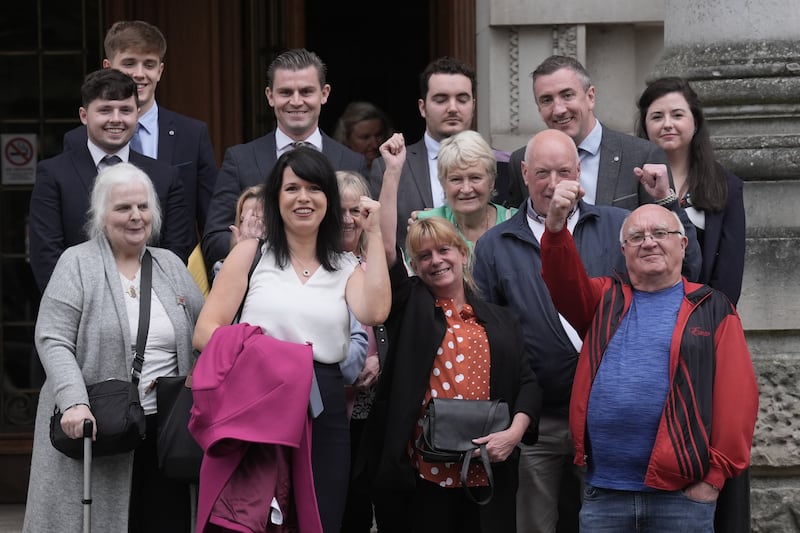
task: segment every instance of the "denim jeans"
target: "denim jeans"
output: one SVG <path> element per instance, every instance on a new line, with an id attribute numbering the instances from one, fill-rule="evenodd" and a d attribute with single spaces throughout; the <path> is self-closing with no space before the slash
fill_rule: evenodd
<path id="1" fill-rule="evenodd" d="M 611 490 L 599 488 L 585 484 L 583 503 L 580 513 L 580 533 L 617 533 L 621 532 L 640 533 L 713 533 L 716 502 L 701 502 L 690 499 L 681 491 L 666 491 L 642 492 Z"/>

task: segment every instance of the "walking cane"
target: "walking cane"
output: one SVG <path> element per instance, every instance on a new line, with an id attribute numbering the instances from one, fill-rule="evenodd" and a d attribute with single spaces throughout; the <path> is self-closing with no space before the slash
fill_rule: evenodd
<path id="1" fill-rule="evenodd" d="M 92 444 L 93 422 L 89 419 L 85 419 L 83 425 L 84 448 L 83 481 L 83 497 L 82 501 L 83 507 L 83 533 L 90 533 L 91 529 L 91 506 L 92 502 L 91 495 L 91 473 L 92 451 Z"/>

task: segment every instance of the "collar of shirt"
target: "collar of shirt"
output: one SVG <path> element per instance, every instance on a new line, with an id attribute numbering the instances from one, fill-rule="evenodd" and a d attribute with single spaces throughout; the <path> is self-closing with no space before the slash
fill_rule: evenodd
<path id="1" fill-rule="evenodd" d="M 432 138 L 427 131 L 424 134 L 424 141 L 428 154 L 429 161 L 437 159 L 438 155 L 438 150 L 441 143 Z"/>
<path id="2" fill-rule="evenodd" d="M 114 153 L 107 153 L 97 146 L 91 140 L 87 140 L 87 146 L 94 162 L 96 169 L 99 165 L 101 160 L 106 156 L 115 155 L 119 156 L 122 162 L 129 162 L 129 145 L 127 144 L 118 151 Z"/>
<path id="3" fill-rule="evenodd" d="M 545 229 L 545 217 L 540 216 L 534 209 L 532 205 L 532 201 L 528 198 L 526 206 L 526 212 L 528 224 L 537 241 L 540 242 Z M 579 204 L 578 203 L 569 215 L 567 221 L 567 227 L 572 235 L 579 219 L 580 213 Z"/>
<path id="4" fill-rule="evenodd" d="M 292 144 L 296 141 L 277 128 L 275 132 L 276 141 L 277 155 L 279 157 L 284 153 L 292 149 Z M 322 136 L 318 128 L 316 128 L 309 137 L 301 141 L 309 142 L 318 150 L 322 153 Z"/>
<path id="5" fill-rule="evenodd" d="M 158 123 L 158 104 L 154 101 L 153 105 L 149 110 L 139 117 L 138 121 L 139 125 L 139 137 L 144 155 L 157 159 L 158 145 L 158 136 L 159 132 Z"/>
<path id="6" fill-rule="evenodd" d="M 595 204 L 597 195 L 600 165 L 600 145 L 602 137 L 602 126 L 597 120 L 595 126 L 592 130 L 578 147 L 581 165 L 580 182 L 584 189 L 585 193 L 583 200 L 590 204 Z"/>
<path id="7" fill-rule="evenodd" d="M 445 204 L 445 195 L 443 187 L 438 177 L 438 151 L 440 143 L 431 137 L 426 130 L 424 137 L 425 146 L 428 152 L 428 157 L 429 179 L 431 188 L 433 205 L 430 207 L 439 207 Z"/>
<path id="8" fill-rule="evenodd" d="M 595 126 L 578 146 L 578 148 L 583 150 L 594 156 L 598 154 L 602 137 L 602 127 L 600 121 L 596 120 Z"/>

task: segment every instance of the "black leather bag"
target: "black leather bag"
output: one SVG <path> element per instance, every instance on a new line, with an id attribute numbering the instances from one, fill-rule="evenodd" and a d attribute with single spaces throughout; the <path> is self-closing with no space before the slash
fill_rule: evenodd
<path id="1" fill-rule="evenodd" d="M 131 381 L 109 379 L 86 387 L 89 400 L 89 407 L 96 421 L 97 436 L 92 445 L 92 456 L 102 456 L 130 452 L 140 445 L 146 436 L 145 414 L 140 403 L 138 388 L 143 364 L 150 319 L 152 276 L 152 256 L 146 249 L 142 256 L 139 304 L 139 319 L 137 337 L 131 371 Z M 62 414 L 56 407 L 50 421 L 50 439 L 55 448 L 72 458 L 83 458 L 83 438 L 73 439 L 66 436 L 61 427 Z"/>
<path id="2" fill-rule="evenodd" d="M 167 478 L 190 483 L 198 483 L 203 451 L 190 433 L 188 426 L 193 399 L 191 387 L 191 375 L 187 376 L 159 377 L 156 384 L 158 429 L 157 442 L 158 463 L 162 472 Z"/>
<path id="3" fill-rule="evenodd" d="M 188 428 L 193 399 L 191 387 L 191 372 L 186 376 L 160 377 L 156 381 L 157 404 L 157 446 L 158 464 L 165 477 L 179 481 L 199 484 L 199 474 L 204 452 L 192 435 Z M 248 290 L 251 277 L 261 257 L 264 240 L 260 239 L 248 274 L 247 282 Z M 238 321 L 243 309 L 245 299 L 243 297 L 234 319 L 234 323 Z"/>
<path id="4" fill-rule="evenodd" d="M 97 422 L 97 438 L 92 444 L 92 455 L 97 457 L 129 452 L 135 449 L 144 441 L 146 434 L 145 414 L 140 403 L 137 386 L 132 381 L 110 379 L 87 386 L 90 408 Z M 61 429 L 62 413 L 56 408 L 50 420 L 50 439 L 55 448 L 71 458 L 83 459 L 83 438 L 71 439 Z"/>
<path id="5" fill-rule="evenodd" d="M 429 462 L 449 462 L 462 464 L 460 475 L 462 486 L 471 500 L 480 505 L 486 505 L 492 498 L 494 481 L 491 465 L 485 445 L 475 445 L 472 440 L 495 432 L 507 429 L 510 425 L 510 417 L 508 404 L 499 400 L 470 400 L 434 398 L 429 401 L 423 419 L 422 432 L 416 442 L 416 447 L 423 459 Z M 466 480 L 473 450 L 480 449 L 481 461 L 488 476 L 490 492 L 485 499 L 477 499 L 467 485 Z"/>

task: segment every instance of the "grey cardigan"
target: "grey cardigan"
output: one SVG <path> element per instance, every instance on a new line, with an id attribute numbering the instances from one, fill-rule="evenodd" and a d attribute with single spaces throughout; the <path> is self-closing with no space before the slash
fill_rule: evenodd
<path id="1" fill-rule="evenodd" d="M 40 392 L 36 418 L 30 479 L 23 531 L 40 533 L 82 530 L 82 461 L 68 458 L 53 448 L 49 439 L 49 421 L 55 406 L 63 409 L 76 403 L 89 403 L 85 385 L 109 378 L 129 379 L 132 357 L 132 342 L 124 297 L 113 255 L 106 237 L 100 237 L 69 248 L 61 255 L 42 297 L 35 330 L 35 344 L 47 377 Z M 191 340 L 196 319 L 203 304 L 203 298 L 191 275 L 178 257 L 166 249 L 148 248 L 153 258 L 152 288 L 166 311 L 175 332 L 179 373 L 185 374 L 190 369 L 193 357 Z M 127 523 L 132 453 L 93 459 L 92 466 L 93 523 L 105 531 L 127 531 Z"/>

